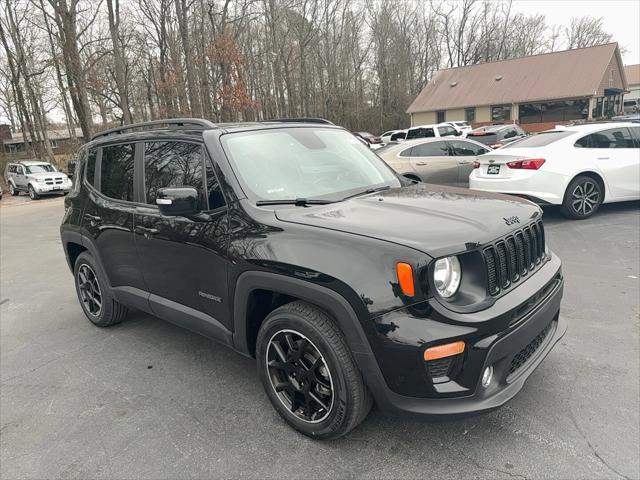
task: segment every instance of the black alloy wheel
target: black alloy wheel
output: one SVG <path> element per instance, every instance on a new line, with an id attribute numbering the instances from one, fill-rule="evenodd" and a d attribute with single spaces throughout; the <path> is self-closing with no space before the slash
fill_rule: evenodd
<path id="1" fill-rule="evenodd" d="M 287 409 L 300 420 L 311 423 L 321 422 L 330 414 L 334 401 L 333 381 L 325 360 L 319 350 L 307 337 L 294 330 L 280 330 L 273 335 L 269 341 L 266 351 L 266 362 L 272 387 L 280 400 Z"/>
<path id="2" fill-rule="evenodd" d="M 95 317 L 99 317 L 102 310 L 102 303 L 103 299 L 99 283 L 96 275 L 92 268 L 86 264 L 84 264 L 79 267 L 77 275 L 77 279 L 80 298 L 84 306 L 86 312 Z"/>

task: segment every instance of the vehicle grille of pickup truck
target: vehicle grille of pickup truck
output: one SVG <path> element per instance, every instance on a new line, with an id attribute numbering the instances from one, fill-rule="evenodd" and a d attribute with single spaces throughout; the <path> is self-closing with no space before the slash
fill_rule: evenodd
<path id="1" fill-rule="evenodd" d="M 498 295 L 500 291 L 507 288 L 512 284 L 517 282 L 540 265 L 545 256 L 545 239 L 543 221 L 537 221 L 507 237 L 496 242 L 483 250 L 487 270 L 488 286 L 491 295 Z"/>

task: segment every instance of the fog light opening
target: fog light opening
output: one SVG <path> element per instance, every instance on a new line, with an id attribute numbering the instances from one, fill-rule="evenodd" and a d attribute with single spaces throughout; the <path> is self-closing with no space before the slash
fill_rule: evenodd
<path id="1" fill-rule="evenodd" d="M 493 366 L 488 366 L 490 367 L 485 368 L 482 378 L 482 384 L 483 388 L 487 388 L 490 384 L 492 379 L 493 373 Z"/>

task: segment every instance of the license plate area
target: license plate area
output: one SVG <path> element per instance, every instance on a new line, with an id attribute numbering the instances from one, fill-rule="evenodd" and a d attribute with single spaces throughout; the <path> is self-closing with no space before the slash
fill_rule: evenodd
<path id="1" fill-rule="evenodd" d="M 494 174 L 496 175 L 500 173 L 500 169 L 501 165 L 488 165 L 487 170 L 487 174 Z"/>

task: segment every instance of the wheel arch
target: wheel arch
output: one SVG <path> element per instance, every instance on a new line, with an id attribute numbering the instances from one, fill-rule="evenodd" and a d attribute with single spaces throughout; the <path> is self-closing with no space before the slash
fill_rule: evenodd
<path id="1" fill-rule="evenodd" d="M 565 187 L 565 196 L 569 187 L 569 186 L 577 177 L 582 176 L 586 176 L 591 178 L 595 180 L 599 184 L 602 189 L 603 196 L 601 204 L 602 202 L 603 204 L 607 196 L 608 190 L 606 183 L 603 176 L 599 173 L 593 170 L 587 170 L 576 173 L 572 176 L 568 181 Z"/>
<path id="2" fill-rule="evenodd" d="M 297 279 L 274 273 L 268 272 L 249 271 L 241 274 L 236 283 L 234 298 L 234 325 L 233 342 L 236 349 L 246 355 L 253 356 L 254 352 L 251 343 L 251 333 L 252 322 L 249 309 L 251 296 L 259 292 L 270 292 L 280 295 L 285 300 L 302 300 L 326 311 L 335 319 L 356 359 L 360 353 L 373 355 L 362 326 L 354 309 L 351 305 L 343 296 L 331 289 L 303 280 Z M 289 302 L 285 301 L 279 305 Z"/>
<path id="3" fill-rule="evenodd" d="M 78 256 L 84 251 L 88 251 L 98 264 L 102 272 L 106 272 L 97 248 L 92 240 L 88 237 L 76 231 L 62 230 L 61 233 L 61 238 L 65 254 L 69 267 L 72 272 L 74 271 L 75 263 Z M 110 280 L 105 276 L 104 274 L 108 287 L 111 288 Z"/>

